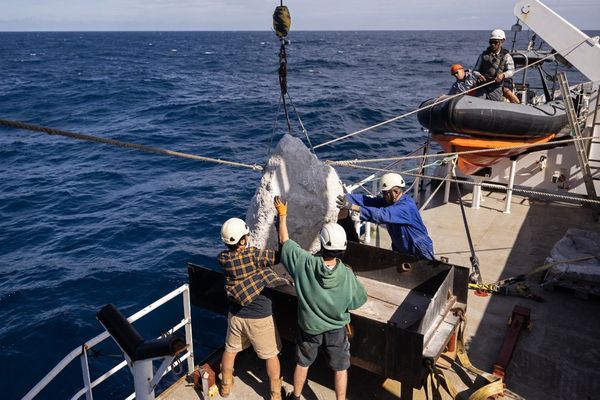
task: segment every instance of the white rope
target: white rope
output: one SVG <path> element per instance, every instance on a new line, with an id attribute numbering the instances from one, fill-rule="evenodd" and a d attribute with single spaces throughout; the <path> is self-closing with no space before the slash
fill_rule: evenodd
<path id="1" fill-rule="evenodd" d="M 446 97 L 431 104 L 395 117 L 371 126 L 362 129 L 314 146 L 315 149 L 335 143 L 342 140 L 379 127 L 404 118 L 424 110 L 428 109 L 457 97 L 462 96 L 472 89 L 470 89 L 465 91 Z M 516 73 L 520 72 L 535 65 L 544 61 L 549 58 L 554 57 L 555 53 L 552 53 L 528 65 L 514 71 Z M 585 39 L 580 42 L 568 47 L 557 53 L 559 54 L 568 54 L 579 46 L 587 41 L 587 39 Z M 481 88 L 495 83 L 495 81 L 491 81 L 477 87 Z"/>
<path id="2" fill-rule="evenodd" d="M 419 209 L 420 212 L 423 211 L 435 196 L 440 189 L 443 185 L 441 182 L 437 187 L 431 194 L 429 197 Z M 451 174 L 451 170 L 446 176 L 446 178 L 449 178 Z"/>
<path id="3" fill-rule="evenodd" d="M 377 174 L 373 174 L 368 177 L 354 184 L 348 185 L 346 185 L 350 188 L 355 187 L 353 188 L 359 187 L 359 186 L 364 188 L 363 184 L 367 183 L 375 179 Z M 395 165 L 401 162 L 401 160 L 397 160 L 393 162 L 384 167 L 385 169 L 389 169 L 391 168 Z M 411 155 L 419 151 L 425 147 L 425 145 L 421 145 L 416 149 L 407 154 Z M 324 162 L 328 163 L 327 161 Z"/>
<path id="4" fill-rule="evenodd" d="M 512 191 L 517 192 L 542 196 L 560 199 L 572 202 L 579 202 L 600 205 L 600 200 L 596 200 L 564 195 L 536 191 L 532 190 L 513 187 Z M 498 184 L 484 183 L 478 183 L 470 181 L 466 181 L 419 174 L 408 172 L 404 172 L 405 175 L 416 177 L 425 178 L 447 182 L 456 182 L 471 185 L 479 185 L 482 187 L 498 190 L 505 192 L 508 190 L 506 186 Z M 354 165 L 346 165 L 346 167 L 363 170 L 379 172 L 398 172 L 393 170 Z"/>
<path id="5" fill-rule="evenodd" d="M 425 165 L 402 171 L 398 172 L 401 174 L 407 174 L 416 170 L 424 169 L 435 166 L 438 166 L 448 162 L 454 162 L 458 157 L 457 155 L 453 155 L 440 160 L 436 160 L 435 162 Z"/>
<path id="6" fill-rule="evenodd" d="M 393 157 L 370 159 L 365 159 L 343 160 L 337 161 L 327 160 L 326 163 L 333 166 L 350 166 L 358 164 L 382 162 L 388 161 L 405 160 L 425 158 L 432 158 L 453 156 L 458 155 L 473 154 L 487 152 L 501 151 L 513 149 L 522 149 L 541 146 L 558 145 L 571 143 L 577 141 L 600 139 L 600 136 L 591 136 L 587 137 L 570 139 L 563 139 L 551 142 L 539 143 L 525 144 L 517 146 L 508 146 L 491 149 L 468 150 L 459 152 L 454 152 L 433 154 L 417 155 L 412 155 Z"/>
<path id="7" fill-rule="evenodd" d="M 46 133 L 50 135 L 57 135 L 90 142 L 101 143 L 119 147 L 133 149 L 145 152 L 159 154 L 167 155 L 207 162 L 231 166 L 247 168 L 258 171 L 262 171 L 263 167 L 256 164 L 248 164 L 208 157 L 164 149 L 156 147 L 126 142 L 108 138 L 104 138 L 85 134 L 50 128 L 42 126 L 11 120 L 0 119 L 0 125 L 13 128 Z"/>

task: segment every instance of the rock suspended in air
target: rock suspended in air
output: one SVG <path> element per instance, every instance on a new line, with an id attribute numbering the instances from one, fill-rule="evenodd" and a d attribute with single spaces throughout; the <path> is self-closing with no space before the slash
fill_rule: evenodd
<path id="1" fill-rule="evenodd" d="M 297 242 L 304 249 L 315 252 L 320 249 L 318 235 L 323 223 L 337 221 L 338 210 L 336 206 L 336 199 L 343 191 L 341 182 L 335 170 L 321 161 L 297 138 L 286 134 L 280 141 L 268 162 L 263 176 L 246 215 L 246 221 L 251 231 L 250 245 L 262 248 L 276 249 L 278 245 L 275 223 L 276 211 L 273 205 L 274 196 L 278 195 L 288 202 L 288 215 L 287 219 L 290 238 Z"/>

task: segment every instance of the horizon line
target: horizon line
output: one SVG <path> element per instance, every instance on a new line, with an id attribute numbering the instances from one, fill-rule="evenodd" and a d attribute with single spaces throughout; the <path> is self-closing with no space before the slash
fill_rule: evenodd
<path id="1" fill-rule="evenodd" d="M 112 33 L 129 32 L 133 33 L 138 32 L 273 32 L 272 30 L 254 29 L 191 29 L 159 29 L 155 30 L 147 29 L 134 30 L 128 29 L 97 29 L 75 30 L 47 30 L 43 29 L 37 30 L 0 30 L 0 33 Z M 464 31 L 479 32 L 481 31 L 486 32 L 490 29 L 301 29 L 293 32 L 423 32 L 427 31 L 444 32 L 455 32 Z M 583 31 L 600 31 L 600 28 L 578 28 Z M 510 32 L 510 29 L 505 29 L 505 31 Z"/>

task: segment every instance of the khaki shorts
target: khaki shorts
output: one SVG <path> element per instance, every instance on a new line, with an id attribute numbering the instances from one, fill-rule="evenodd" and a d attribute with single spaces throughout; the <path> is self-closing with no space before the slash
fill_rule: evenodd
<path id="1" fill-rule="evenodd" d="M 226 351 L 236 353 L 252 346 L 260 359 L 268 359 L 277 355 L 281 349 L 281 340 L 272 316 L 257 319 L 236 317 L 230 314 L 228 320 L 228 327 L 225 348 Z"/>

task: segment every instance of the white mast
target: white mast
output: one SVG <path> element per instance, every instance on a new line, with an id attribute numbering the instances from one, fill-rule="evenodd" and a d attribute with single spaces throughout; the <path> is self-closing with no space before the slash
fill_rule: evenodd
<path id="1" fill-rule="evenodd" d="M 519 0 L 514 7 L 514 13 L 517 18 L 528 26 L 549 45 L 558 52 L 583 74 L 592 81 L 600 81 L 600 48 L 598 37 L 591 38 L 538 0 Z"/>

